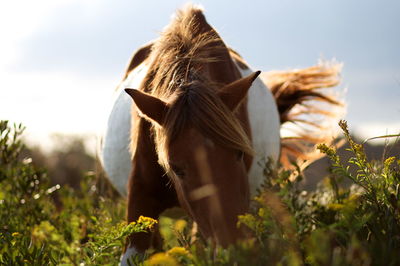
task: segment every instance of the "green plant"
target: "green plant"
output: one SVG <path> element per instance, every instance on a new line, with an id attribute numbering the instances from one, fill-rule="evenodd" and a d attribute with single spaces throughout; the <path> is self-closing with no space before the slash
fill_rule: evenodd
<path id="1" fill-rule="evenodd" d="M 83 178 L 80 190 L 74 190 L 66 186 L 62 187 L 60 185 L 50 186 L 49 178 L 44 169 L 39 169 L 32 163 L 32 159 L 21 157 L 25 146 L 20 139 L 24 129 L 21 125 L 15 125 L 11 127 L 7 121 L 0 121 L 0 264 L 11 265 L 57 265 L 62 264 L 77 265 L 82 263 L 92 265 L 117 264 L 127 235 L 136 232 L 143 232 L 151 229 L 156 221 L 141 217 L 137 222 L 127 225 L 124 221 L 125 203 L 120 199 L 116 200 L 104 197 L 97 193 L 95 176 L 91 171 Z M 59 210 L 52 197 L 55 192 L 63 206 Z"/>
<path id="2" fill-rule="evenodd" d="M 248 238 L 224 249 L 193 235 L 190 221 L 183 219 L 179 212 L 174 213 L 176 218 L 161 217 L 159 227 L 164 239 L 164 252 L 155 253 L 151 250 L 145 255 L 132 258 L 133 265 L 295 265 L 400 265 L 400 241 L 400 160 L 392 156 L 380 162 L 368 160 L 362 145 L 352 139 L 345 121 L 339 122 L 349 146 L 350 159 L 342 161 L 335 148 L 320 144 L 317 148 L 331 159 L 331 174 L 321 182 L 315 191 L 302 191 L 299 185 L 303 177 L 299 167 L 295 170 L 275 169 L 268 163 L 265 168 L 265 182 L 252 204 L 250 212 L 240 216 L 238 225 L 248 229 Z M 30 158 L 21 156 L 24 145 L 20 138 L 24 128 L 19 125 L 12 126 L 6 121 L 0 121 L 0 265 L 118 265 L 126 236 L 134 232 L 150 231 L 157 221 L 143 217 L 128 226 L 124 221 L 126 204 L 123 199 L 100 194 L 96 175 L 90 171 L 83 176 L 79 190 L 59 185 L 51 186 L 46 171 L 35 166 Z M 345 180 L 352 181 L 350 186 L 342 185 Z M 54 195 L 58 197 L 58 205 L 53 201 Z"/>

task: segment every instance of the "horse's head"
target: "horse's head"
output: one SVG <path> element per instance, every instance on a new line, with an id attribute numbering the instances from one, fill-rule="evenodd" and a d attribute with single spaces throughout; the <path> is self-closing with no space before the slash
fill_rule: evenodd
<path id="1" fill-rule="evenodd" d="M 255 72 L 249 76 L 238 80 L 219 89 L 211 89 L 205 86 L 200 82 L 193 82 L 175 89 L 171 94 L 166 97 L 151 95 L 137 90 L 127 89 L 142 116 L 151 121 L 155 130 L 155 142 L 160 164 L 164 167 L 174 186 L 181 205 L 192 217 L 198 224 L 200 231 L 205 237 L 214 239 L 218 244 L 226 245 L 241 237 L 242 233 L 237 227 L 237 216 L 247 211 L 249 203 L 249 190 L 247 173 L 252 157 L 252 150 L 249 138 L 235 114 L 252 83 L 260 72 Z"/>

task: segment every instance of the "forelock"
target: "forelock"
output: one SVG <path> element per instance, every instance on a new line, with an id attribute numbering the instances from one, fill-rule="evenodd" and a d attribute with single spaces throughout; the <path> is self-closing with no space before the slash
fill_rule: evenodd
<path id="1" fill-rule="evenodd" d="M 175 140 L 180 137 L 183 131 L 188 128 L 194 128 L 200 132 L 203 136 L 222 146 L 242 151 L 248 154 L 253 153 L 249 139 L 238 120 L 230 110 L 228 109 L 215 92 L 213 85 L 206 86 L 200 82 L 196 81 L 183 86 L 176 90 L 175 94 L 169 108 L 164 125 L 156 131 L 156 144 L 160 161 L 164 168 L 168 168 L 168 150 L 171 143 Z"/>

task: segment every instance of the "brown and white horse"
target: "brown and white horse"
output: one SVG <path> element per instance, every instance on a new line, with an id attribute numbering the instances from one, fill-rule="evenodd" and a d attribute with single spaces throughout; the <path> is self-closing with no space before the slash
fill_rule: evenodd
<path id="1" fill-rule="evenodd" d="M 250 200 L 263 180 L 263 167 L 267 159 L 284 162 L 297 158 L 305 158 L 306 152 L 316 140 L 307 133 L 285 141 L 280 135 L 281 124 L 288 121 L 303 121 L 302 113 L 313 112 L 323 116 L 329 113 L 304 104 L 313 100 L 322 100 L 336 105 L 337 100 L 315 90 L 336 85 L 338 69 L 334 66 L 330 68 L 320 66 L 299 71 L 266 73 L 264 82 L 259 76 L 259 71 L 253 72 L 238 54 L 226 46 L 214 29 L 208 24 L 201 10 L 191 5 L 177 12 L 174 19 L 157 40 L 145 46 L 136 52 L 131 60 L 123 80 L 119 87 L 102 144 L 101 161 L 108 176 L 115 187 L 123 195 L 127 195 L 128 205 L 127 216 L 128 222 L 136 221 L 141 214 L 157 219 L 164 210 L 177 206 L 183 208 L 197 224 L 201 234 L 224 246 L 234 242 L 243 236 L 243 232 L 237 226 L 237 215 L 247 212 Z M 160 247 L 159 233 L 137 233 L 129 237 L 126 252 L 122 260 L 123 265 L 132 254 L 144 251 L 150 247 Z M 301 103 L 304 109 L 294 111 Z"/>

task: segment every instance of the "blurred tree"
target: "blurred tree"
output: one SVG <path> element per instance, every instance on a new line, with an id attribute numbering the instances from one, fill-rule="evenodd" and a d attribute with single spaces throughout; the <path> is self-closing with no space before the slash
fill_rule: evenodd
<path id="1" fill-rule="evenodd" d="M 60 184 L 62 187 L 66 185 L 76 190 L 81 188 L 80 184 L 83 178 L 89 173 L 94 173 L 96 176 L 96 185 L 91 188 L 94 189 L 99 190 L 98 193 L 102 195 L 106 194 L 110 197 L 118 197 L 118 193 L 114 189 L 105 176 L 100 164 L 96 158 L 88 151 L 86 143 L 89 142 L 87 138 L 81 136 L 60 134 L 56 134 L 52 136 L 52 141 L 54 145 L 51 151 L 45 153 L 40 146 L 28 146 L 21 156 L 25 158 L 31 157 L 34 163 L 37 167 L 46 169 L 50 178 L 50 181 L 52 185 Z M 53 194 L 57 199 L 57 193 Z"/>

